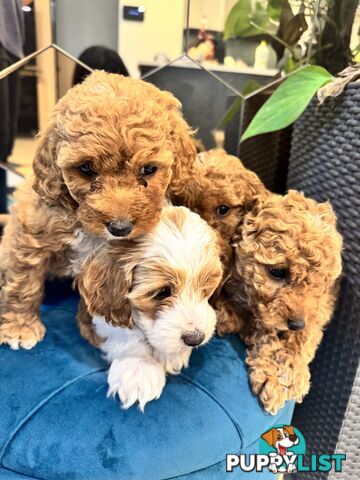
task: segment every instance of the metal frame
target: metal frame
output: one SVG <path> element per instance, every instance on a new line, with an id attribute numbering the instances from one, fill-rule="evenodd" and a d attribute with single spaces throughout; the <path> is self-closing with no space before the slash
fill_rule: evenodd
<path id="1" fill-rule="evenodd" d="M 286 77 L 276 78 L 274 81 L 262 86 L 250 93 L 245 95 L 240 91 L 224 80 L 218 75 L 197 61 L 189 57 L 187 53 L 189 42 L 189 32 L 190 10 L 191 0 L 187 0 L 186 7 L 186 23 L 185 27 L 186 31 L 183 47 L 184 51 L 180 56 L 160 66 L 155 68 L 141 77 L 143 80 L 148 79 L 153 75 L 166 68 L 185 58 L 190 61 L 200 69 L 207 73 L 216 80 L 220 82 L 232 92 L 243 100 L 240 111 L 240 134 L 242 133 L 243 123 L 243 116 L 246 100 L 280 83 Z M 4 78 L 25 65 L 34 58 L 48 50 L 53 49 L 57 52 L 62 54 L 84 68 L 91 72 L 92 68 L 87 65 L 59 46 L 56 42 L 55 9 L 55 0 L 50 0 L 51 17 L 52 21 L 51 29 L 52 43 L 34 52 L 23 58 L 6 68 L 0 71 L 0 81 Z M 320 0 L 314 0 L 314 9 L 310 42 L 305 65 L 296 70 L 297 71 L 305 66 L 309 64 L 312 52 L 312 44 L 315 36 L 316 22 L 318 15 Z M 22 177 L 24 176 L 18 172 L 12 172 Z"/>

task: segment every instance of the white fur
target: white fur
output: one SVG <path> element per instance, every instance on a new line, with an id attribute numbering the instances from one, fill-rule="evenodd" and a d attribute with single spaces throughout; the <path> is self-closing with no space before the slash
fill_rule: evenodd
<path id="1" fill-rule="evenodd" d="M 206 343 L 213 335 L 216 323 L 216 315 L 214 311 L 206 301 L 197 302 L 191 298 L 190 291 L 178 297 L 180 298 L 175 301 L 174 306 L 160 313 L 155 322 L 142 315 L 137 316 L 135 311 L 134 318 L 137 324 L 144 332 L 149 343 L 154 349 L 159 351 L 170 358 L 175 355 L 182 357 L 190 356 L 191 348 L 185 345 L 180 337 L 187 332 L 197 330 L 204 332 L 205 338 L 202 344 Z M 180 360 L 176 359 L 175 364 Z"/>
<path id="2" fill-rule="evenodd" d="M 109 388 L 108 395 L 114 396 L 118 395 L 124 408 L 128 408 L 138 401 L 141 412 L 147 403 L 160 397 L 166 381 L 166 370 L 163 364 L 156 360 L 152 354 L 152 348 L 146 343 L 146 338 L 141 330 L 136 327 L 129 329 L 118 327 L 114 327 L 108 324 L 103 317 L 94 317 L 93 321 L 97 334 L 106 339 L 101 348 L 110 364 L 108 379 Z"/>
<path id="3" fill-rule="evenodd" d="M 148 235 L 147 247 L 145 249 L 143 256 L 144 259 L 150 259 L 158 256 L 166 259 L 171 266 L 182 267 L 187 271 L 194 273 L 200 270 L 210 255 L 207 247 L 209 243 L 214 242 L 214 235 L 212 231 L 205 221 L 200 218 L 196 213 L 192 212 L 184 207 L 176 207 L 186 211 L 186 218 L 180 231 L 175 224 L 165 216 L 162 219 L 152 233 Z"/>
<path id="4" fill-rule="evenodd" d="M 72 250 L 74 253 L 71 259 L 71 265 L 69 268 L 69 274 L 73 276 L 79 273 L 82 265 L 86 259 L 90 256 L 95 254 L 97 250 L 101 247 L 106 243 L 106 239 L 96 236 L 92 235 L 84 230 L 80 228 L 75 230 L 74 234 L 75 238 L 71 245 Z"/>
<path id="5" fill-rule="evenodd" d="M 190 349 L 184 345 L 181 336 L 188 331 L 200 330 L 206 335 L 203 344 L 210 339 L 214 332 L 216 321 L 216 316 L 214 311 L 210 306 L 207 300 L 201 298 L 201 292 L 194 292 L 190 281 L 196 277 L 213 255 L 213 250 L 208 250 L 209 243 L 215 242 L 213 233 L 207 224 L 198 215 L 183 207 L 178 207 L 186 211 L 186 218 L 181 230 L 165 216 L 154 231 L 149 237 L 150 238 L 142 256 L 142 260 L 152 259 L 158 257 L 165 258 L 169 265 L 186 272 L 186 279 L 182 291 L 178 296 L 172 307 L 159 314 L 155 322 L 134 311 L 134 319 L 136 323 L 144 332 L 149 342 L 155 349 L 160 351 L 164 354 L 171 356 L 175 353 L 186 358 Z M 129 296 L 130 299 L 147 286 L 139 285 L 134 288 Z"/>
<path id="6" fill-rule="evenodd" d="M 143 240 L 144 249 L 139 264 L 158 258 L 165 259 L 167 266 L 185 272 L 185 281 L 179 293 L 172 299 L 171 306 L 162 309 L 155 318 L 149 318 L 142 312 L 133 307 L 132 314 L 134 325 L 132 329 L 110 326 L 103 317 L 95 316 L 93 321 L 97 334 L 105 340 L 100 347 L 111 364 L 108 377 L 109 395 L 118 395 L 124 408 L 128 408 L 138 401 L 141 411 L 149 401 L 159 398 L 165 385 L 166 373 L 175 374 L 180 372 L 182 368 L 187 367 L 192 349 L 183 342 L 182 335 L 198 329 L 205 334 L 204 345 L 211 337 L 215 328 L 216 316 L 214 311 L 203 297 L 203 293 L 194 291 L 192 281 L 213 259 L 214 249 L 208 247 L 214 240 L 214 235 L 209 226 L 196 214 L 185 208 L 186 217 L 181 231 L 165 214 L 153 232 L 146 235 Z M 147 293 L 148 286 L 141 282 L 135 282 L 128 297 L 130 301 L 142 292 Z"/>

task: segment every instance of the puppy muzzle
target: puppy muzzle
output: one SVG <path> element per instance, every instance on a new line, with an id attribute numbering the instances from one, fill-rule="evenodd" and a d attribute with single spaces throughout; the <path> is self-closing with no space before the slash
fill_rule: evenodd
<path id="1" fill-rule="evenodd" d="M 130 234 L 133 229 L 133 225 L 131 222 L 124 220 L 120 220 L 118 221 L 109 223 L 107 226 L 107 229 L 112 236 L 117 237 L 125 237 Z"/>
<path id="2" fill-rule="evenodd" d="M 196 331 L 188 332 L 184 333 L 181 337 L 182 341 L 188 346 L 193 347 L 198 346 L 203 342 L 205 338 L 205 334 L 198 330 L 194 330 Z"/>

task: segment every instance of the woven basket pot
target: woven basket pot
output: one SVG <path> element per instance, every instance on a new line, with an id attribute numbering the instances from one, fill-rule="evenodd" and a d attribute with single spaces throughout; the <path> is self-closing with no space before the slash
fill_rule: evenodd
<path id="1" fill-rule="evenodd" d="M 294 188 L 319 201 L 330 200 L 337 214 L 339 228 L 344 238 L 345 246 L 343 254 L 344 274 L 337 309 L 325 335 L 315 359 L 311 366 L 312 374 L 312 384 L 311 391 L 302 404 L 296 407 L 293 423 L 305 436 L 308 453 L 345 453 L 347 458 L 343 465 L 343 473 L 322 473 L 306 474 L 306 479 L 360 479 L 360 370 L 359 366 L 360 350 L 360 81 L 349 84 L 340 97 L 327 99 L 322 106 L 318 106 L 318 102 L 314 100 L 294 127 L 288 177 L 288 188 Z M 298 474 L 291 477 L 299 479 L 303 478 L 304 474 Z"/>

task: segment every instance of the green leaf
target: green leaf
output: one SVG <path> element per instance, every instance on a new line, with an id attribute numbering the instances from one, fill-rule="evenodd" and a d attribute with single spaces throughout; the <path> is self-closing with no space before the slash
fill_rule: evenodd
<path id="1" fill-rule="evenodd" d="M 266 30 L 269 26 L 270 22 L 268 13 L 266 9 L 262 7 L 261 3 L 259 1 L 255 3 L 255 8 L 252 13 L 250 20 L 252 22 L 259 27 L 264 30 Z M 251 25 L 251 35 L 259 35 L 259 29 Z M 248 36 L 250 36 L 249 34 L 248 32 Z"/>
<path id="2" fill-rule="evenodd" d="M 237 36 L 235 32 L 236 25 L 238 31 L 245 30 L 250 25 L 249 23 L 252 10 L 251 0 L 239 0 L 233 7 L 230 11 L 228 15 L 225 23 L 224 34 L 224 41 Z"/>
<path id="3" fill-rule="evenodd" d="M 233 7 L 229 13 L 225 23 L 224 36 L 225 41 L 230 38 L 239 37 L 246 37 L 260 34 L 259 30 L 250 23 L 253 22 L 261 28 L 265 30 L 269 27 L 270 20 L 267 10 L 263 7 L 259 1 L 256 2 L 253 9 L 251 0 L 239 0 Z"/>
<path id="4" fill-rule="evenodd" d="M 238 96 L 233 103 L 228 109 L 224 115 L 221 119 L 217 126 L 217 128 L 219 128 L 223 127 L 229 123 L 240 108 L 242 103 L 243 99 L 242 97 Z"/>
<path id="5" fill-rule="evenodd" d="M 242 89 L 241 93 L 245 96 L 246 95 L 247 95 L 261 87 L 260 83 L 255 80 L 251 79 L 253 80 L 249 80 Z"/>
<path id="6" fill-rule="evenodd" d="M 279 130 L 288 126 L 297 120 L 304 111 L 318 89 L 333 79 L 332 75 L 323 68 L 318 66 L 310 65 L 290 75 L 276 90 L 258 111 L 241 137 L 241 142 L 251 137 L 262 134 Z"/>
<path id="7" fill-rule="evenodd" d="M 240 108 L 242 103 L 243 97 L 238 96 L 233 103 L 227 110 L 224 115 L 219 122 L 216 128 L 221 128 L 225 126 L 229 123 Z M 249 80 L 245 85 L 242 90 L 242 95 L 246 95 L 257 89 L 261 86 L 258 82 L 254 80 Z"/>
<path id="8" fill-rule="evenodd" d="M 269 17 L 274 21 L 278 23 L 279 23 L 280 19 L 280 17 L 283 5 L 283 0 L 269 0 L 268 3 L 267 9 Z"/>

